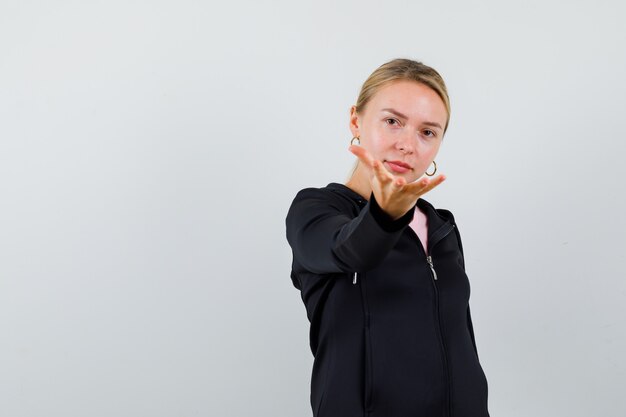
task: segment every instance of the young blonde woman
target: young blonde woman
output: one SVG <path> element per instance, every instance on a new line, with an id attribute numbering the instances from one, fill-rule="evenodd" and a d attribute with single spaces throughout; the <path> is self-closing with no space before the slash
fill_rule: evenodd
<path id="1" fill-rule="evenodd" d="M 310 345 L 314 358 L 311 386 L 311 406 L 315 417 L 487 417 L 487 382 L 478 358 L 469 307 L 470 286 L 465 272 L 461 239 L 453 216 L 449 211 L 435 208 L 421 197 L 446 179 L 443 175 L 434 176 L 437 169 L 435 159 L 449 122 L 450 104 L 444 81 L 434 69 L 413 60 L 395 59 L 376 69 L 364 83 L 355 106 L 351 108 L 349 126 L 353 136 L 349 149 L 359 160 L 347 184 L 332 183 L 322 188 L 305 188 L 296 195 L 286 218 L 287 238 L 293 252 L 292 282 L 301 292 L 310 324 Z"/>

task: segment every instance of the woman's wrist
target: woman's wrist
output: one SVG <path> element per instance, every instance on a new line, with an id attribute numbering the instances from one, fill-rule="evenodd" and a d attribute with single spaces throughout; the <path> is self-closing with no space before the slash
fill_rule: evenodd
<path id="1" fill-rule="evenodd" d="M 399 230 L 409 224 L 413 217 L 413 210 L 410 210 L 403 214 L 397 217 L 395 217 L 386 212 L 378 203 L 373 193 L 371 193 L 369 201 L 371 214 L 374 218 L 383 229 L 389 232 L 394 232 Z"/>

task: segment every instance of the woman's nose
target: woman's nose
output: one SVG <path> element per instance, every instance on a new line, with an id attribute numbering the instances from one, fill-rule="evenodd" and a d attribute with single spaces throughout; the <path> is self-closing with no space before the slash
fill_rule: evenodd
<path id="1" fill-rule="evenodd" d="M 414 152 L 415 151 L 414 146 L 415 148 L 415 139 L 409 134 L 402 134 L 398 139 L 396 143 L 396 148 L 406 154 L 410 154 Z"/>

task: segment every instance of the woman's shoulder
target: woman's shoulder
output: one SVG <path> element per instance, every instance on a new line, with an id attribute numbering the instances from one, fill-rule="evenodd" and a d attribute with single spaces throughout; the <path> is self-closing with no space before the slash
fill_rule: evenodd
<path id="1" fill-rule="evenodd" d="M 298 191 L 290 206 L 288 213 L 288 218 L 294 216 L 300 217 L 304 215 L 309 216 L 327 212 L 334 213 L 332 212 L 357 215 L 359 211 L 367 202 L 359 195 L 343 184 L 335 183 L 331 183 L 323 187 L 310 187 L 304 188 Z"/>
<path id="2" fill-rule="evenodd" d="M 298 191 L 294 199 L 295 202 L 306 199 L 346 202 L 361 204 L 365 203 L 365 200 L 358 194 L 343 184 L 333 182 L 321 187 L 307 187 Z"/>

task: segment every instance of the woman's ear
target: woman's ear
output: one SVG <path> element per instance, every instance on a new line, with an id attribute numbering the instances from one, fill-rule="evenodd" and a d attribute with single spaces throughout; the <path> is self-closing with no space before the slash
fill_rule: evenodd
<path id="1" fill-rule="evenodd" d="M 359 116 L 356 110 L 356 105 L 352 105 L 350 110 L 350 114 L 349 127 L 353 137 L 360 137 L 360 123 Z"/>

